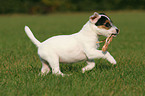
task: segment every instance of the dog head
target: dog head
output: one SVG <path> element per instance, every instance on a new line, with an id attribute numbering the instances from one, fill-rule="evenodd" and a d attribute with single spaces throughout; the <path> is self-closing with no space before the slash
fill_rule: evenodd
<path id="1" fill-rule="evenodd" d="M 119 29 L 115 26 L 113 24 L 111 20 L 107 15 L 103 13 L 99 13 L 95 12 L 92 16 L 91 15 L 89 21 L 93 24 L 93 28 L 97 33 L 98 35 L 102 35 L 108 37 L 112 35 L 117 36 L 115 35 L 119 34 Z"/>

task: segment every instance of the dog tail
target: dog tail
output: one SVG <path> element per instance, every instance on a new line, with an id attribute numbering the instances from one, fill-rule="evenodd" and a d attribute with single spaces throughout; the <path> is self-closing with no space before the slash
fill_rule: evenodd
<path id="1" fill-rule="evenodd" d="M 27 25 L 26 27 L 25 25 L 25 31 L 27 35 L 36 46 L 39 47 L 41 43 L 35 38 L 32 32 Z"/>

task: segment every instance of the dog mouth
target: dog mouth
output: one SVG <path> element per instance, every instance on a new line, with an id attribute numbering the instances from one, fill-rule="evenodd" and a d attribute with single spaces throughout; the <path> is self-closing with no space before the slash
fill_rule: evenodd
<path id="1" fill-rule="evenodd" d="M 115 37 L 119 34 L 118 33 L 115 33 L 111 34 L 111 36 Z"/>
<path id="2" fill-rule="evenodd" d="M 120 31 L 117 27 L 116 32 L 117 33 L 112 33 L 111 36 L 116 37 L 119 33 Z"/>

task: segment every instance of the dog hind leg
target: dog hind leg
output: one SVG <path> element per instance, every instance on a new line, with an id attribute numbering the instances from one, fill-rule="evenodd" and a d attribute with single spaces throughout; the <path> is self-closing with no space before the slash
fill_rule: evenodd
<path id="1" fill-rule="evenodd" d="M 39 74 L 43 75 L 47 75 L 50 71 L 50 69 L 47 62 L 44 60 L 43 60 L 40 58 L 42 64 L 41 73 Z"/>
<path id="2" fill-rule="evenodd" d="M 94 60 L 88 60 L 86 61 L 88 65 L 83 68 L 82 69 L 82 73 L 85 73 L 83 72 L 88 71 L 94 68 L 95 67 L 95 63 Z"/>
<path id="3" fill-rule="evenodd" d="M 64 76 L 64 74 L 60 71 L 59 62 L 59 58 L 56 56 L 52 56 L 54 57 L 48 58 L 46 60 L 49 64 L 52 69 L 52 73 L 56 75 L 60 75 Z"/>

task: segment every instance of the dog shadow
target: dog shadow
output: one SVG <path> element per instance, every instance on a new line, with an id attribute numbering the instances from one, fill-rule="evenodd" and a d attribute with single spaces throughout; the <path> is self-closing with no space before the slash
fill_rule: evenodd
<path id="1" fill-rule="evenodd" d="M 79 62 L 81 63 L 69 64 L 60 64 L 60 69 L 62 73 L 67 74 L 78 74 L 82 73 L 82 68 L 86 66 L 87 64 L 83 62 Z M 109 63 L 103 62 L 100 62 L 96 63 L 95 67 L 91 70 L 84 72 L 87 73 L 88 73 L 99 70 L 100 71 L 113 70 L 111 69 L 115 68 L 116 65 L 113 65 Z M 31 66 L 31 68 L 25 68 L 23 71 L 23 73 L 30 73 L 34 74 L 38 73 L 39 74 L 41 70 L 40 69 L 38 66 Z M 51 71 L 49 74 L 52 74 L 52 68 Z"/>
<path id="2" fill-rule="evenodd" d="M 72 65 L 70 65 L 65 64 L 60 67 L 60 68 L 62 72 L 67 74 L 72 73 L 77 73 L 81 72 L 81 70 L 82 66 L 81 68 L 79 64 L 79 66 L 71 64 Z"/>
<path id="3" fill-rule="evenodd" d="M 96 66 L 95 69 L 98 70 L 102 70 L 100 71 L 106 70 L 110 70 L 116 67 L 114 65 L 106 64 L 100 64 Z"/>
<path id="4" fill-rule="evenodd" d="M 61 68 L 60 68 L 63 73 L 82 73 L 82 68 L 86 66 L 86 64 L 76 64 L 78 65 L 74 64 L 76 65 L 70 64 L 72 65 L 65 64 L 67 65 L 62 65 Z M 99 71 L 109 70 L 113 70 L 111 69 L 115 68 L 116 65 L 113 65 L 105 62 L 101 62 L 103 63 L 96 64 L 94 68 L 91 70 L 86 72 L 91 72 L 95 70 L 101 70 Z"/>

